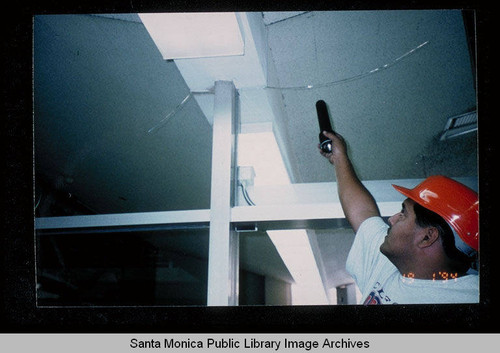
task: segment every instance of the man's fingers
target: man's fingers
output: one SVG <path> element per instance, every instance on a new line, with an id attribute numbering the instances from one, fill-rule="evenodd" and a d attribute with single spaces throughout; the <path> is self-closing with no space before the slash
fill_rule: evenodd
<path id="1" fill-rule="evenodd" d="M 327 131 L 323 131 L 323 135 L 331 139 L 335 137 L 336 137 L 338 136 L 334 133 Z"/>

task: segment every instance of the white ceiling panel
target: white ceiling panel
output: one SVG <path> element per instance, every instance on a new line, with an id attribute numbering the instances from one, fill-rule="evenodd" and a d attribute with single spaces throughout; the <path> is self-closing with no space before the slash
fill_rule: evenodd
<path id="1" fill-rule="evenodd" d="M 300 171 L 297 180 L 305 182 L 331 181 L 333 174 L 330 166 L 326 165 L 315 149 L 318 131 L 314 102 L 322 98 L 328 104 L 334 128 L 346 138 L 351 148 L 353 159 L 362 179 L 381 179 L 422 177 L 431 172 L 459 174 L 475 173 L 476 165 L 468 163 L 476 153 L 474 135 L 466 136 L 454 154 L 438 157 L 435 152 L 449 149 L 443 143 L 439 144 L 434 139 L 442 130 L 448 117 L 474 109 L 477 105 L 468 45 L 461 11 L 363 11 L 313 12 L 268 25 L 270 53 L 277 71 L 277 79 L 267 85 L 281 88 L 285 108 L 287 131 Z M 455 160 L 453 171 L 439 162 L 446 159 Z M 422 168 L 421 161 L 427 160 L 427 171 Z M 460 170 L 459 165 L 468 166 Z"/>

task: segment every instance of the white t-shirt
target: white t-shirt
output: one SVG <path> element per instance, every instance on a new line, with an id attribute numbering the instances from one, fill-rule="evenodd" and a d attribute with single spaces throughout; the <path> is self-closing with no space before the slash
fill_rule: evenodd
<path id="1" fill-rule="evenodd" d="M 346 269 L 354 278 L 362 294 L 361 304 L 367 305 L 376 304 L 418 304 L 441 303 L 479 303 L 479 280 L 477 274 L 470 274 L 459 277 L 446 273 L 436 273 L 433 279 L 425 280 L 412 278 L 412 274 L 401 274 L 388 258 L 380 252 L 379 248 L 387 234 L 388 226 L 380 217 L 373 217 L 364 221 L 358 230 L 347 260 Z"/>

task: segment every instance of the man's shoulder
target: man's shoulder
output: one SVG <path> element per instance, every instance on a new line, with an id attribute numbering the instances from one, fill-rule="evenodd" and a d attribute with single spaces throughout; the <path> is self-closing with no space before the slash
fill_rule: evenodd
<path id="1" fill-rule="evenodd" d="M 370 217 L 363 221 L 360 226 L 357 232 L 358 233 L 368 232 L 372 233 L 380 231 L 385 231 L 389 226 L 383 219 L 382 217 L 378 216 L 373 216 L 375 217 Z"/>

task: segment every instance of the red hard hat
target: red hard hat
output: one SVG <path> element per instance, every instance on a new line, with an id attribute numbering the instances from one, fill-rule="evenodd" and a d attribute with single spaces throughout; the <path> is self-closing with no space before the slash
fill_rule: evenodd
<path id="1" fill-rule="evenodd" d="M 415 187 L 411 189 L 395 185 L 392 186 L 399 192 L 426 208 L 440 215 L 451 227 L 456 235 L 455 238 L 456 247 L 467 254 L 471 253 L 467 246 L 478 252 L 479 230 L 479 207 L 478 194 L 474 191 L 466 186 L 450 178 L 443 176 L 432 176 L 427 178 Z"/>

